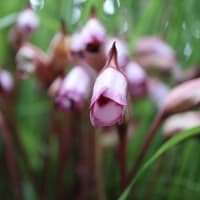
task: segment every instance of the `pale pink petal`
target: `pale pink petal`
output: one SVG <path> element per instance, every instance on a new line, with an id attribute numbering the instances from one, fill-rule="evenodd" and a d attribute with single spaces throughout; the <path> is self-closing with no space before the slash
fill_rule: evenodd
<path id="1" fill-rule="evenodd" d="M 95 82 L 93 90 L 93 94 L 91 102 L 91 106 L 104 92 L 104 96 L 108 97 L 108 98 L 112 99 L 117 103 L 123 105 L 127 105 L 126 97 L 127 87 L 127 81 L 125 77 L 122 73 L 111 67 L 108 67 L 100 73 Z"/>
<path id="2" fill-rule="evenodd" d="M 94 127 L 95 126 L 97 125 L 97 127 L 99 123 L 104 126 L 111 126 L 121 121 L 121 117 L 123 112 L 123 109 L 124 107 L 112 101 L 110 101 L 104 105 L 100 105 L 98 102 L 94 104 L 92 111 L 93 114 L 91 116 Z"/>

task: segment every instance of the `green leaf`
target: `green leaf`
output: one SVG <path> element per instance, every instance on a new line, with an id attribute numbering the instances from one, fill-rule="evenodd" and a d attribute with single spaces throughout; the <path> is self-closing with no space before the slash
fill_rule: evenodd
<path id="1" fill-rule="evenodd" d="M 195 127 L 195 128 L 188 130 L 182 132 L 173 137 L 163 144 L 155 153 L 140 169 L 133 180 L 132 180 L 130 184 L 122 194 L 119 198 L 118 200 L 123 200 L 127 199 L 128 196 L 132 188 L 135 183 L 143 173 L 146 170 L 164 153 L 176 145 L 180 143 L 186 139 L 194 136 L 200 133 L 200 127 Z"/>

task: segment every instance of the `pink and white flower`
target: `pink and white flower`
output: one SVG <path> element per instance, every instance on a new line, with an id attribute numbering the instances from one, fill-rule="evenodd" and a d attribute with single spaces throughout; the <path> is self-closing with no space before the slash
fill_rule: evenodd
<path id="1" fill-rule="evenodd" d="M 126 78 L 119 68 L 117 64 L 117 52 L 116 47 L 114 43 L 109 56 L 108 61 L 104 68 L 100 73 L 96 80 L 94 85 L 93 92 L 90 109 L 90 117 L 91 121 L 94 126 L 111 126 L 120 123 L 123 119 L 125 111 L 127 104 L 127 82 Z"/>
<path id="2" fill-rule="evenodd" d="M 81 32 L 81 37 L 84 42 L 85 49 L 90 52 L 94 52 L 95 53 L 99 51 L 101 46 L 105 41 L 106 37 L 106 31 L 104 27 L 101 23 L 96 17 L 95 11 L 93 8 L 91 11 L 91 15 L 89 19 L 82 29 Z"/>
<path id="3" fill-rule="evenodd" d="M 58 96 L 56 99 L 56 103 L 60 109 L 64 111 L 74 109 L 81 109 L 85 102 L 89 96 L 91 89 L 92 80 L 90 75 L 87 70 L 80 66 L 75 66 L 66 76 L 63 81 L 60 88 Z"/>

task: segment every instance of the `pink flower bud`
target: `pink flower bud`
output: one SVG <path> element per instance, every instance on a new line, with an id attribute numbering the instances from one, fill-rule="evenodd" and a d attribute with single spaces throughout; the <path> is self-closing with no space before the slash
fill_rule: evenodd
<path id="1" fill-rule="evenodd" d="M 140 65 L 133 61 L 130 61 L 123 69 L 123 70 L 126 76 L 128 81 L 129 89 L 130 94 L 134 97 L 140 97 L 146 94 L 147 90 L 147 77 L 146 73 L 142 67 Z"/>
<path id="2" fill-rule="evenodd" d="M 31 9 L 30 8 L 26 9 L 19 14 L 16 21 L 16 26 L 18 31 L 24 34 L 28 34 L 29 35 L 38 27 L 39 23 L 39 19 L 35 12 Z"/>
<path id="3" fill-rule="evenodd" d="M 126 44 L 122 39 L 116 38 L 108 38 L 108 39 L 105 44 L 104 50 L 106 55 L 108 55 L 114 41 L 116 42 L 117 54 L 117 60 L 119 67 L 123 67 L 127 64 L 128 58 L 128 48 Z"/>
<path id="4" fill-rule="evenodd" d="M 168 115 L 175 113 L 182 112 L 192 109 L 195 107 L 199 106 L 200 102 L 200 89 L 199 91 L 200 85 L 200 78 L 196 79 L 195 79 L 185 82 L 182 84 L 174 88 L 167 96 L 164 101 L 162 108 L 164 112 Z"/>
<path id="5" fill-rule="evenodd" d="M 92 82 L 90 74 L 83 67 L 77 66 L 76 66 L 67 74 L 62 83 L 59 92 L 56 102 L 59 108 L 64 111 L 72 109 L 81 109 L 84 103 L 87 99 L 89 96 L 91 90 L 91 86 Z"/>
<path id="6" fill-rule="evenodd" d="M 3 92 L 11 92 L 13 90 L 14 86 L 14 81 L 12 75 L 7 70 L 1 69 L 0 72 L 0 87 Z"/>
<path id="7" fill-rule="evenodd" d="M 126 100 L 127 92 L 127 82 L 126 78 L 120 70 L 117 64 L 117 52 L 116 47 L 114 42 L 108 60 L 104 68 L 100 73 L 96 80 L 94 85 L 93 92 L 90 109 L 90 117 L 91 121 L 94 126 L 111 126 L 121 122 L 125 113 L 125 109 L 127 105 L 127 98 Z"/>
<path id="8" fill-rule="evenodd" d="M 158 37 L 145 37 L 136 41 L 135 48 L 135 52 L 137 61 L 141 64 L 141 66 L 145 68 L 149 71 L 164 72 L 170 72 L 176 65 L 176 56 L 172 48 L 160 38 Z"/>
<path id="9" fill-rule="evenodd" d="M 172 117 L 167 118 L 163 126 L 163 133 L 165 138 L 169 138 L 177 133 L 181 132 L 182 131 L 190 129 L 200 125 L 200 112 L 184 112 L 182 113 L 177 114 L 170 116 Z"/>
<path id="10" fill-rule="evenodd" d="M 91 11 L 91 15 L 89 19 L 85 25 L 82 29 L 81 33 L 83 42 L 84 40 L 85 45 L 85 49 L 90 52 L 94 52 L 94 53 L 98 52 L 101 46 L 105 41 L 106 37 L 106 33 L 105 29 L 98 19 L 96 17 L 95 11 L 93 8 Z"/>

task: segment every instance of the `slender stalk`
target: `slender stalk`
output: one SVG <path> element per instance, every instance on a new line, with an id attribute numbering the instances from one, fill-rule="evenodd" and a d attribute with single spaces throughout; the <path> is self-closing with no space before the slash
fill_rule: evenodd
<path id="1" fill-rule="evenodd" d="M 125 124 L 120 125 L 117 127 L 118 131 L 118 155 L 119 163 L 120 179 L 121 179 L 120 182 L 121 190 L 123 191 L 125 188 L 127 184 L 127 169 L 126 156 L 127 140 L 127 124 L 123 123 Z"/>
<path id="2" fill-rule="evenodd" d="M 89 168 L 90 166 L 90 160 L 89 156 L 90 146 L 89 138 L 90 134 L 90 128 L 87 120 L 88 120 L 86 112 L 86 110 L 85 108 L 81 114 L 80 123 L 81 127 L 79 132 L 77 132 L 76 137 L 76 150 L 78 150 L 77 155 L 77 171 L 76 169 L 77 177 L 77 187 L 76 187 L 78 192 L 77 193 L 75 199 L 79 200 L 84 199 L 88 199 L 89 184 L 90 176 L 92 173 Z"/>
<path id="3" fill-rule="evenodd" d="M 75 133 L 77 128 L 78 128 L 76 122 L 79 118 L 79 112 L 73 111 L 68 115 L 67 116 L 65 112 L 63 115 L 63 121 L 61 125 L 62 125 L 62 130 L 59 134 L 58 136 L 59 142 L 59 147 L 58 174 L 58 183 L 59 187 L 58 192 L 58 199 L 65 199 L 67 195 L 66 196 L 66 191 L 64 179 L 66 164 L 68 157 L 69 150 L 71 143 L 72 137 Z M 68 119 L 68 123 L 66 123 L 66 118 Z"/>
<path id="4" fill-rule="evenodd" d="M 163 112 L 160 112 L 155 119 L 149 131 L 145 140 L 137 157 L 136 158 L 135 162 L 131 170 L 130 171 L 127 179 L 128 183 L 130 182 L 132 178 L 136 175 L 137 170 L 139 169 L 140 165 L 142 162 L 146 152 L 147 152 L 148 149 L 153 140 L 157 130 L 159 126 L 163 120 L 164 119 L 164 115 Z"/>
<path id="5" fill-rule="evenodd" d="M 21 187 L 20 174 L 17 162 L 14 148 L 12 142 L 11 134 L 9 130 L 3 115 L 4 114 L 0 113 L 0 126 L 2 138 L 5 146 L 6 156 L 8 168 L 9 173 L 13 186 L 14 191 L 16 196 L 16 199 L 22 200 L 23 198 L 22 188 Z"/>
<path id="6" fill-rule="evenodd" d="M 106 199 L 105 190 L 104 181 L 103 164 L 103 147 L 101 143 L 100 142 L 100 134 L 102 134 L 101 130 L 100 129 L 96 129 L 95 132 L 95 170 L 96 184 L 97 196 L 99 200 L 104 200 Z"/>

